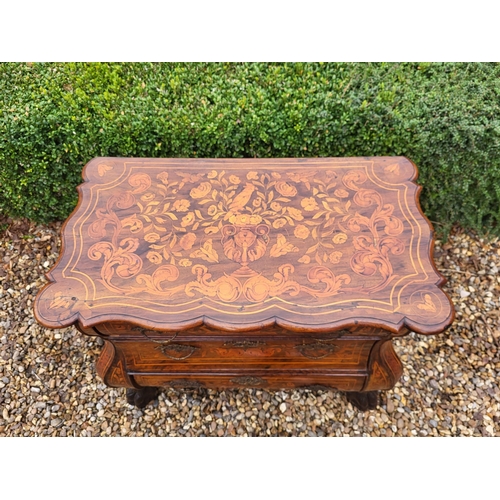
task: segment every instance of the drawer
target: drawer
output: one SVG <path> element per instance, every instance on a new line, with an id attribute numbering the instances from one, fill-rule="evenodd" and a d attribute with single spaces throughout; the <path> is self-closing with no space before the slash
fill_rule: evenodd
<path id="1" fill-rule="evenodd" d="M 112 340 L 125 362 L 127 370 L 137 372 L 165 372 L 193 370 L 219 372 L 227 370 L 252 369 L 288 369 L 293 368 L 324 369 L 366 373 L 368 358 L 374 342 L 365 340 L 344 340 L 326 341 L 307 338 L 288 340 L 260 338 L 254 338 L 242 340 L 176 341 L 165 343 L 124 341 Z"/>
<path id="2" fill-rule="evenodd" d="M 136 383 L 141 386 L 148 387 L 168 387 L 178 389 L 197 389 L 201 388 L 216 389 L 258 388 L 275 390 L 300 388 L 305 389 L 328 389 L 346 391 L 361 391 L 367 376 L 361 375 L 344 375 L 309 373 L 298 370 L 272 372 L 252 371 L 244 374 L 237 372 L 230 374 L 216 374 L 204 372 L 177 374 L 173 373 L 163 374 L 132 374 Z"/>

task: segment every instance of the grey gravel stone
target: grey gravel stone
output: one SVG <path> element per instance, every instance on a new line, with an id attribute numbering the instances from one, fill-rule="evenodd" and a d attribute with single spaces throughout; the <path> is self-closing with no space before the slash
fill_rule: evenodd
<path id="1" fill-rule="evenodd" d="M 352 407 L 341 393 L 330 391 L 291 390 L 273 391 L 250 389 L 217 391 L 207 390 L 163 390 L 156 403 L 140 411 L 126 404 L 125 390 L 106 387 L 95 373 L 95 363 L 102 348 L 102 339 L 86 337 L 72 327 L 57 331 L 42 328 L 34 319 L 32 309 L 34 296 L 46 282 L 44 274 L 55 262 L 58 256 L 60 224 L 38 226 L 22 221 L 7 221 L 8 230 L 0 235 L 0 418 L 0 436 L 388 436 L 500 436 L 500 351 L 500 245 L 498 240 L 486 241 L 471 233 L 455 230 L 448 243 L 436 242 L 435 253 L 436 266 L 448 280 L 445 287 L 456 307 L 456 321 L 447 332 L 434 336 L 411 334 L 394 340 L 395 348 L 403 363 L 405 373 L 393 389 L 384 393 L 381 408 L 364 413 Z"/>

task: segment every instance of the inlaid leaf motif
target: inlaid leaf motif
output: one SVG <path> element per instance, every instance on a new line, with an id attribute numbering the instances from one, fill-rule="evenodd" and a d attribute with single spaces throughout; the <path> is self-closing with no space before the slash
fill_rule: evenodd
<path id="1" fill-rule="evenodd" d="M 113 169 L 113 166 L 112 166 L 105 164 L 99 164 L 98 166 L 98 170 L 99 176 L 103 177 L 106 173 L 108 171 Z"/>
<path id="2" fill-rule="evenodd" d="M 219 262 L 219 257 L 216 251 L 213 247 L 213 243 L 212 239 L 208 239 L 201 248 L 191 253 L 190 256 L 192 258 L 200 258 L 208 262 L 217 263 Z"/>
<path id="3" fill-rule="evenodd" d="M 307 249 L 306 254 L 308 254 L 312 253 L 319 247 L 319 243 L 316 244 L 312 246 Z"/>
<path id="4" fill-rule="evenodd" d="M 147 291 L 154 293 L 157 292 L 161 292 L 169 294 L 169 295 L 174 293 L 176 289 L 171 289 L 165 283 L 176 281 L 179 275 L 179 271 L 175 266 L 166 264 L 157 268 L 151 276 L 144 274 L 139 275 L 136 279 L 137 283 L 144 285 Z"/>
<path id="5" fill-rule="evenodd" d="M 277 242 L 272 247 L 270 251 L 270 257 L 279 257 L 286 254 L 290 252 L 297 252 L 300 250 L 288 241 L 287 243 L 286 237 L 282 234 L 278 234 L 277 238 Z"/>
<path id="6" fill-rule="evenodd" d="M 424 294 L 424 301 L 423 303 L 419 303 L 417 304 L 417 308 L 428 311 L 435 312 L 438 310 L 432 300 L 431 296 L 428 294 Z"/>
<path id="7" fill-rule="evenodd" d="M 122 227 L 126 228 L 127 226 L 132 233 L 136 233 L 140 231 L 143 227 L 143 224 L 141 220 L 137 218 L 136 214 L 133 214 L 133 215 L 129 217 L 122 220 Z"/>
<path id="8" fill-rule="evenodd" d="M 395 175 L 399 175 L 400 171 L 399 168 L 399 164 L 396 163 L 396 164 L 389 165 L 384 168 L 384 171 L 387 173 L 394 173 Z"/>
<path id="9" fill-rule="evenodd" d="M 71 307 L 72 302 L 68 297 L 64 296 L 63 296 L 62 292 L 59 291 L 54 294 L 54 297 L 49 306 L 49 309 L 63 308 L 67 309 Z"/>

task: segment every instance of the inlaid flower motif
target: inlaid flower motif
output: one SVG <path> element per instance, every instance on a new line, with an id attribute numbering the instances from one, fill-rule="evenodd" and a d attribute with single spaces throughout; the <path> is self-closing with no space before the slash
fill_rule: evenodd
<path id="1" fill-rule="evenodd" d="M 239 177 L 235 175 L 231 175 L 229 178 L 229 182 L 236 185 L 240 184 L 241 181 Z"/>
<path id="2" fill-rule="evenodd" d="M 276 219 L 273 223 L 273 227 L 276 229 L 278 229 L 286 225 L 287 223 L 286 219 L 282 218 L 278 218 L 280 219 Z"/>
<path id="3" fill-rule="evenodd" d="M 273 178 L 273 179 L 277 180 L 281 178 L 281 175 L 277 172 L 272 172 L 271 175 Z"/>
<path id="4" fill-rule="evenodd" d="M 338 263 L 340 260 L 342 256 L 342 252 L 337 251 L 333 251 L 329 256 L 329 261 L 334 264 Z"/>
<path id="5" fill-rule="evenodd" d="M 186 227 L 192 225 L 195 219 L 195 216 L 193 212 L 189 212 L 187 215 L 182 218 L 181 225 L 182 227 Z"/>
<path id="6" fill-rule="evenodd" d="M 255 171 L 250 171 L 247 175 L 247 180 L 257 180 L 258 178 L 258 173 Z"/>
<path id="7" fill-rule="evenodd" d="M 229 222 L 236 225 L 256 225 L 262 222 L 262 218 L 261 216 L 256 214 L 251 216 L 246 214 L 235 214 L 237 215 L 233 215 L 229 218 Z"/>
<path id="8" fill-rule="evenodd" d="M 295 182 L 298 182 L 309 183 L 314 176 L 316 175 L 317 171 L 315 170 L 310 170 L 312 171 L 292 172 L 287 173 L 288 177 Z"/>
<path id="9" fill-rule="evenodd" d="M 320 209 L 314 197 L 309 197 L 311 198 L 306 198 L 302 199 L 301 204 L 302 207 L 307 211 L 312 211 Z"/>
<path id="10" fill-rule="evenodd" d="M 194 174 L 188 173 L 178 172 L 178 174 L 182 179 L 182 181 L 183 185 L 187 183 L 194 183 L 200 180 L 203 174 Z"/>
<path id="11" fill-rule="evenodd" d="M 172 209 L 178 212 L 185 212 L 189 209 L 190 205 L 190 204 L 189 200 L 181 199 L 179 199 L 174 202 Z"/>
<path id="12" fill-rule="evenodd" d="M 297 209 L 293 207 L 287 207 L 287 210 L 291 218 L 292 217 L 294 219 L 298 221 L 302 221 L 304 218 L 300 210 Z"/>
<path id="13" fill-rule="evenodd" d="M 181 237 L 179 241 L 179 245 L 185 250 L 187 250 L 191 249 L 196 239 L 196 235 L 193 233 L 188 233 Z"/>
<path id="14" fill-rule="evenodd" d="M 310 232 L 310 230 L 305 226 L 301 224 L 300 224 L 294 229 L 294 234 L 297 238 L 301 239 L 305 239 L 309 236 Z"/>
<path id="15" fill-rule="evenodd" d="M 168 172 L 164 171 L 157 175 L 157 177 L 164 185 L 168 184 Z"/>
<path id="16" fill-rule="evenodd" d="M 305 255 L 298 259 L 298 262 L 306 264 L 310 263 L 311 260 L 309 255 Z"/>
<path id="17" fill-rule="evenodd" d="M 280 203 L 276 202 L 272 202 L 270 206 L 272 207 L 270 208 L 276 212 L 280 211 L 282 209 L 282 205 Z"/>
<path id="18" fill-rule="evenodd" d="M 208 173 L 207 178 L 211 179 L 216 178 L 218 174 L 217 175 L 217 171 L 213 170 L 212 171 Z"/>
<path id="19" fill-rule="evenodd" d="M 149 243 L 153 243 L 159 240 L 161 236 L 156 233 L 152 232 L 153 233 L 149 233 L 144 236 L 145 241 L 146 241 Z"/>
<path id="20" fill-rule="evenodd" d="M 192 188 L 190 192 L 190 196 L 195 199 L 197 199 L 205 197 L 210 192 L 212 187 L 210 183 L 208 182 L 201 182 L 199 186 Z"/>
<path id="21" fill-rule="evenodd" d="M 147 253 L 146 257 L 151 263 L 155 264 L 159 264 L 161 263 L 163 259 L 161 255 L 157 252 L 153 251 L 151 251 Z"/>
<path id="22" fill-rule="evenodd" d="M 207 215 L 214 216 L 217 212 L 217 207 L 215 205 L 211 205 L 208 209 L 207 213 L 209 214 Z"/>
<path id="23" fill-rule="evenodd" d="M 342 244 L 346 242 L 348 237 L 346 236 L 348 235 L 342 232 L 341 233 L 337 233 L 332 239 L 333 243 L 338 244 Z"/>
<path id="24" fill-rule="evenodd" d="M 261 198 L 255 198 L 252 203 L 252 205 L 256 208 L 260 207 L 261 205 Z"/>
<path id="25" fill-rule="evenodd" d="M 192 265 L 192 261 L 186 258 L 179 260 L 179 265 L 182 267 L 188 267 Z"/>
<path id="26" fill-rule="evenodd" d="M 340 198 L 345 198 L 349 197 L 349 193 L 346 190 L 342 189 L 338 189 L 334 191 L 335 196 L 336 196 Z"/>
<path id="27" fill-rule="evenodd" d="M 294 196 L 298 193 L 296 188 L 285 181 L 278 181 L 276 184 L 276 190 L 283 196 L 287 196 L 289 197 Z"/>
<path id="28" fill-rule="evenodd" d="M 145 194 L 141 196 L 141 200 L 147 202 L 151 201 L 155 198 L 155 194 L 153 193 L 145 193 Z"/>

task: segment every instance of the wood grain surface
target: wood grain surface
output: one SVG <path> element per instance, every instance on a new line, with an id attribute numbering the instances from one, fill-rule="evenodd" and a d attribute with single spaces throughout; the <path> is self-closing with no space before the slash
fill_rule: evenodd
<path id="1" fill-rule="evenodd" d="M 38 295 L 35 306 L 36 318 L 47 327 L 57 328 L 77 323 L 84 329 L 110 321 L 131 322 L 144 328 L 171 332 L 205 326 L 215 331 L 242 332 L 276 327 L 313 334 L 358 325 L 372 325 L 396 333 L 408 329 L 428 335 L 442 331 L 454 320 L 452 304 L 440 288 L 444 281 L 432 262 L 433 232 L 418 203 L 417 170 L 413 163 L 402 157 L 373 158 L 257 159 L 151 159 L 97 158 L 85 165 L 78 206 L 64 226 L 61 258 L 47 276 L 51 283 Z"/>

